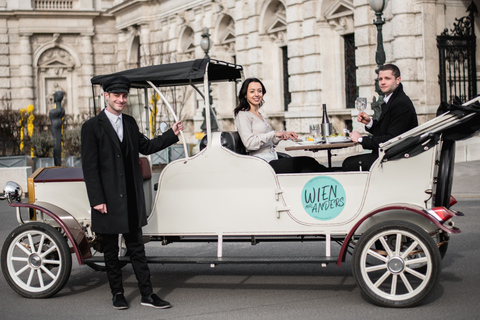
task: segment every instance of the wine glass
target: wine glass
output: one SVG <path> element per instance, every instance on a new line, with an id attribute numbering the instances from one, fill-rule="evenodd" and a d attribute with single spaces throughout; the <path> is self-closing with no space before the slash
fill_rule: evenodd
<path id="1" fill-rule="evenodd" d="M 367 105 L 367 98 L 359 97 L 357 97 L 355 102 L 355 106 L 358 112 L 360 113 L 364 111 L 366 109 Z"/>
<path id="2" fill-rule="evenodd" d="M 315 125 L 310 125 L 309 127 L 310 131 L 310 135 L 315 138 L 316 136 L 317 138 L 320 134 L 320 128 L 319 124 L 313 124 Z"/>

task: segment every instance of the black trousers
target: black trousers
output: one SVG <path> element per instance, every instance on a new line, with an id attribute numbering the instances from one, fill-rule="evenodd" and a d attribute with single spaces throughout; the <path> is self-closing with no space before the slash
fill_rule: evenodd
<path id="1" fill-rule="evenodd" d="M 134 271 L 138 284 L 139 289 L 142 296 L 147 296 L 153 293 L 152 284 L 150 278 L 150 272 L 145 253 L 142 230 L 138 228 L 138 230 L 123 235 Z M 104 250 L 104 257 L 107 276 L 112 294 L 124 293 L 122 278 L 121 264 L 118 258 L 119 249 L 118 242 L 118 234 L 102 234 Z"/>
<path id="2" fill-rule="evenodd" d="M 375 162 L 378 157 L 378 153 L 370 153 L 366 154 L 362 154 L 353 156 L 346 158 L 342 164 L 342 167 L 343 171 L 360 171 L 360 166 L 362 169 L 362 171 L 368 171 L 373 163 Z"/>
<path id="3" fill-rule="evenodd" d="M 277 174 L 286 173 L 297 173 L 320 172 L 324 172 L 329 171 L 326 167 L 317 162 L 314 158 L 305 156 L 299 156 L 296 157 L 281 158 L 277 160 L 273 160 L 269 162 Z"/>

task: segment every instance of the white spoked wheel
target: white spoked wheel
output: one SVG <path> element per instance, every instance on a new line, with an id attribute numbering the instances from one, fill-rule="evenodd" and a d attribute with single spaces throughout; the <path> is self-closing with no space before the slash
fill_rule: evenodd
<path id="1" fill-rule="evenodd" d="M 353 271 L 355 279 L 365 295 L 378 305 L 389 307 L 408 307 L 418 304 L 430 294 L 436 283 L 440 270 L 441 260 L 439 251 L 431 236 L 419 227 L 411 223 L 403 221 L 387 221 L 375 225 L 362 235 L 354 251 Z"/>
<path id="2" fill-rule="evenodd" d="M 30 298 L 46 298 L 52 296 L 63 288 L 69 277 L 72 265 L 71 254 L 67 241 L 57 230 L 49 225 L 42 223 L 32 222 L 20 226 L 10 233 L 5 242 L 2 249 L 1 259 L 2 271 L 7 282 L 16 292 L 25 297 Z"/>

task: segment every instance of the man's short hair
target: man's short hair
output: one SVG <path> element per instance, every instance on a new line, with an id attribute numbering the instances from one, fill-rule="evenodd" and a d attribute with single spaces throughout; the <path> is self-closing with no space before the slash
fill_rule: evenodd
<path id="1" fill-rule="evenodd" d="M 382 65 L 379 69 L 379 73 L 381 71 L 385 71 L 390 70 L 395 78 L 401 77 L 400 70 L 396 65 L 392 64 L 384 64 L 386 65 Z"/>

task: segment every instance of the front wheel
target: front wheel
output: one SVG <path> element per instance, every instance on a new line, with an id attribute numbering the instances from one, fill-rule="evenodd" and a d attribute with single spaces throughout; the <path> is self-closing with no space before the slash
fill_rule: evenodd
<path id="1" fill-rule="evenodd" d="M 430 294 L 436 283 L 440 272 L 441 259 L 439 251 L 431 236 L 419 227 L 411 223 L 403 221 L 387 221 L 378 224 L 369 229 L 362 235 L 355 248 L 353 259 L 353 273 L 357 283 L 364 294 L 376 304 L 387 307 L 409 307 L 418 304 Z"/>
<path id="2" fill-rule="evenodd" d="M 62 289 L 69 277 L 72 265 L 71 254 L 67 241 L 56 229 L 44 223 L 32 222 L 20 226 L 11 232 L 7 238 L 2 248 L 1 259 L 2 272 L 7 282 L 14 291 L 23 296 L 29 298 L 46 298 L 52 296 Z"/>

